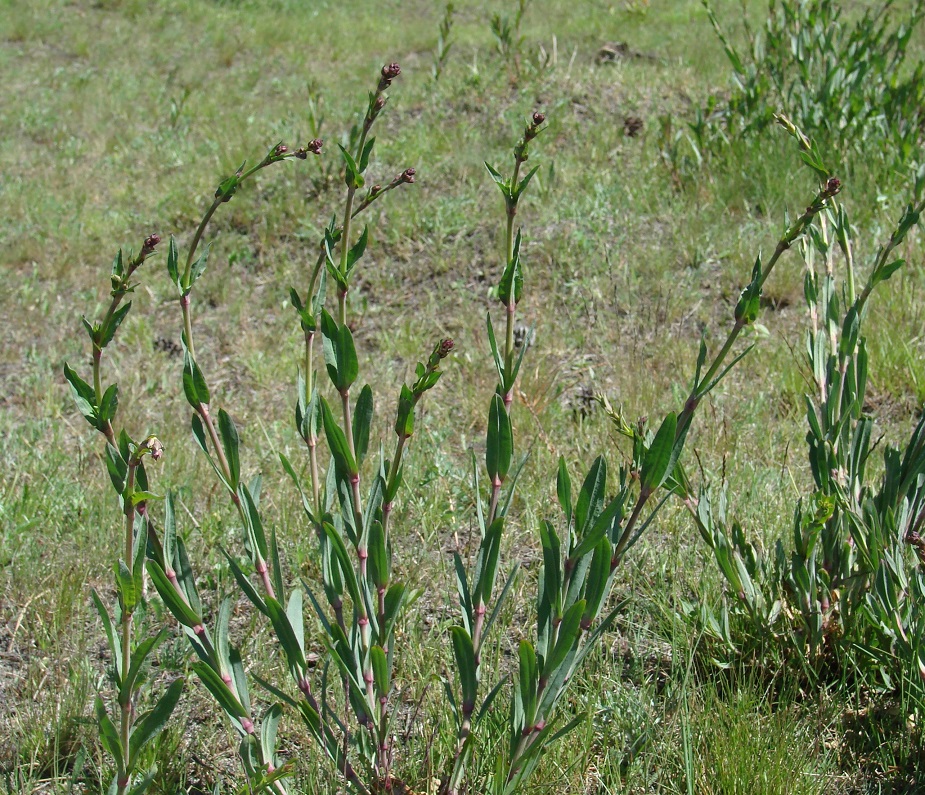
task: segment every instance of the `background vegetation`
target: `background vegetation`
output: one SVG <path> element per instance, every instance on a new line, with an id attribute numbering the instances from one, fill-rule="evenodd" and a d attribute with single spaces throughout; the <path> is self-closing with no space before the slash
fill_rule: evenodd
<path id="1" fill-rule="evenodd" d="M 537 523 L 552 512 L 557 458 L 586 467 L 602 452 L 614 467 L 631 453 L 591 396 L 602 392 L 630 418 L 660 415 L 682 403 L 702 332 L 718 338 L 758 249 L 772 250 L 787 214 L 797 217 L 814 189 L 790 139 L 774 129 L 732 140 L 698 159 L 684 132 L 698 109 L 731 94 L 730 65 L 699 0 L 528 2 L 517 32 L 515 4 L 456 2 L 449 49 L 435 81 L 433 66 L 445 6 L 428 2 L 43 2 L 4 2 L 0 25 L 0 260 L 5 288 L 0 294 L 0 617 L 0 774 L 8 792 L 91 790 L 107 777 L 91 711 L 107 655 L 89 593 L 107 590 L 120 541 L 96 438 L 75 413 L 61 371 L 87 356 L 79 312 L 98 317 L 109 299 L 102 289 L 115 248 L 135 246 L 151 231 L 189 237 L 220 178 L 276 142 L 326 138 L 322 158 L 257 175 L 214 224 L 210 274 L 199 290 L 197 353 L 241 431 L 247 474 L 264 473 L 263 507 L 292 565 L 310 569 L 315 543 L 276 459 L 300 444 L 292 428 L 294 370 L 302 342 L 293 325 L 288 286 L 306 281 L 319 228 L 328 221 L 342 186 L 335 147 L 383 62 L 402 63 L 373 166 L 382 182 L 413 166 L 417 183 L 377 204 L 368 220 L 373 241 L 354 295 L 355 336 L 370 383 L 392 389 L 434 340 L 447 335 L 457 342 L 409 451 L 407 498 L 396 507 L 396 560 L 407 583 L 428 589 L 402 630 L 426 649 L 399 670 L 406 717 L 400 733 L 428 782 L 429 749 L 453 738 L 429 734 L 439 694 L 427 678 L 450 664 L 443 656 L 453 600 L 452 551 L 470 551 L 477 535 L 469 478 L 469 450 L 484 448 L 484 399 L 495 384 L 483 324 L 504 255 L 500 203 L 481 162 L 505 157 L 512 137 L 534 110 L 549 118 L 534 159 L 540 166 L 523 221 L 530 289 L 520 311 L 536 333 L 513 409 L 521 447 L 531 449 L 502 554 L 523 569 L 494 667 L 513 667 L 538 566 Z M 813 688 L 772 656 L 716 666 L 688 605 L 719 605 L 724 584 L 689 516 L 671 503 L 621 571 L 615 594 L 632 598 L 569 698 L 588 717 L 535 778 L 534 792 L 915 792 L 923 768 L 921 734 L 901 695 L 837 681 Z M 732 509 L 757 545 L 789 536 L 794 500 L 813 489 L 805 448 L 802 265 L 793 254 L 766 285 L 760 345 L 705 403 L 688 440 L 688 466 L 714 482 L 729 480 Z M 168 451 L 157 469 L 160 490 L 177 490 L 181 529 L 214 596 L 231 580 L 217 544 L 233 544 L 236 522 L 187 432 L 174 290 L 159 260 L 152 261 L 114 354 L 126 424 L 159 435 Z M 867 408 L 885 442 L 905 440 L 925 400 L 923 238 L 915 231 L 902 246 L 907 266 L 872 300 L 866 325 L 871 366 Z M 156 792 L 204 791 L 241 780 L 230 733 L 198 687 L 193 686 L 151 754 L 160 764 Z M 846 154 L 841 200 L 852 211 L 858 261 L 869 261 L 909 199 L 909 168 L 862 152 Z M 295 720 L 289 720 L 283 754 L 295 760 L 306 791 L 335 791 L 335 780 Z M 280 666 L 243 601 L 232 618 L 237 636 L 267 672 Z M 187 670 L 186 645 L 180 637 L 161 646 L 157 670 L 166 677 Z M 713 3 L 735 42 L 742 4 Z M 910 42 L 913 63 L 925 53 L 922 36 Z M 843 2 L 849 16 L 871 4 Z M 747 3 L 760 20 L 767 4 Z"/>

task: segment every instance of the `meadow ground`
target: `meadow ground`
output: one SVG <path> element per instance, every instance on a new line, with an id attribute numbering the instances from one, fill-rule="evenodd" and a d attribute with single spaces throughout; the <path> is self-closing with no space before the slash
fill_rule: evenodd
<path id="1" fill-rule="evenodd" d="M 800 214 L 816 188 L 786 134 L 772 128 L 756 142 L 736 142 L 685 177 L 663 158 L 665 118 L 679 128 L 707 98 L 729 92 L 729 66 L 699 0 L 532 0 L 523 16 L 519 55 L 502 55 L 489 25 L 492 13 L 513 15 L 512 3 L 457 1 L 451 48 L 438 81 L 431 66 L 443 4 L 414 0 L 276 2 L 4 1 L 0 15 L 0 319 L 0 780 L 10 793 L 95 791 L 106 774 L 92 714 L 93 695 L 105 686 L 106 650 L 89 589 L 109 591 L 120 516 L 101 461 L 101 441 L 76 412 L 62 375 L 64 361 L 88 370 L 88 345 L 79 320 L 103 312 L 112 256 L 155 232 L 187 242 L 220 179 L 276 143 L 326 139 L 321 158 L 288 162 L 259 175 L 215 218 L 209 267 L 198 294 L 199 357 L 208 367 L 212 389 L 241 429 L 245 472 L 264 474 L 264 505 L 293 573 L 311 573 L 316 546 L 277 454 L 305 464 L 291 421 L 301 337 L 287 289 L 306 285 L 319 232 L 342 202 L 336 142 L 350 129 L 382 64 L 396 60 L 403 67 L 380 126 L 371 179 L 383 182 L 411 166 L 417 181 L 380 201 L 369 216 L 371 242 L 352 301 L 362 371 L 383 402 L 373 434 L 387 437 L 394 392 L 440 337 L 457 341 L 415 434 L 394 526 L 398 574 L 425 591 L 402 628 L 415 653 L 398 663 L 405 712 L 406 778 L 426 786 L 452 739 L 434 678 L 447 668 L 453 593 L 452 550 L 470 548 L 475 525 L 468 457 L 485 446 L 485 408 L 495 380 L 483 322 L 502 266 L 503 208 L 482 162 L 505 163 L 528 115 L 542 110 L 549 121 L 530 158 L 540 168 L 521 212 L 527 285 L 520 316 L 535 329 L 512 414 L 520 451 L 530 451 L 501 555 L 523 567 L 491 665 L 509 669 L 516 642 L 529 627 L 538 561 L 537 522 L 553 514 L 557 457 L 583 470 L 601 453 L 616 470 L 628 448 L 591 396 L 602 392 L 629 417 L 658 416 L 684 401 L 701 334 L 720 337 L 757 253 L 772 250 L 787 217 Z M 630 602 L 570 693 L 569 708 L 588 717 L 543 764 L 530 792 L 841 793 L 920 791 L 922 737 L 895 699 L 833 682 L 818 688 L 745 659 L 724 670 L 714 667 L 684 606 L 720 603 L 724 584 L 688 516 L 670 503 L 630 555 L 614 589 Z M 788 537 L 795 499 L 812 491 L 805 451 L 802 262 L 793 250 L 766 286 L 758 346 L 704 404 L 685 452 L 696 478 L 730 482 L 731 509 L 760 544 Z M 181 383 L 180 316 L 161 256 L 144 264 L 133 307 L 107 363 L 122 385 L 121 421 L 139 436 L 156 432 L 168 452 L 155 471 L 156 490 L 178 492 L 182 526 L 210 599 L 233 585 L 217 545 L 239 544 L 235 519 L 191 437 Z M 925 400 L 923 237 L 913 232 L 902 253 L 910 264 L 875 297 L 866 326 L 871 364 L 870 410 L 887 442 L 906 437 Z M 211 792 L 215 782 L 242 782 L 230 730 L 192 676 L 186 697 L 150 755 L 160 768 L 153 792 Z M 906 174 L 874 169 L 853 161 L 841 195 L 858 229 L 857 260 L 867 263 L 909 197 Z M 336 779 L 295 719 L 285 719 L 283 754 L 293 758 L 305 792 L 337 792 Z M 242 601 L 234 616 L 235 635 L 255 669 L 271 674 L 283 667 L 252 612 Z M 158 653 L 158 672 L 187 672 L 187 644 L 177 636 Z M 730 24 L 742 14 L 739 2 L 716 2 Z M 147 620 L 170 623 L 154 606 Z"/>

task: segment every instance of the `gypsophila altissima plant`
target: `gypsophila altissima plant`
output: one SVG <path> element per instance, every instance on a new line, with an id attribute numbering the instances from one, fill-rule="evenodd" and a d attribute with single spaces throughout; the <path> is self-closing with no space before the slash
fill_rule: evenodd
<path id="1" fill-rule="evenodd" d="M 157 496 L 151 492 L 143 459 L 160 460 L 164 445 L 152 434 L 137 442 L 123 429 L 117 434 L 114 427 L 118 406 L 118 384 L 104 386 L 103 355 L 133 305 L 124 299 L 138 286 L 133 281 L 136 272 L 153 253 L 161 238 L 155 233 L 145 239 L 137 255 L 119 250 L 112 264 L 110 302 L 101 321 L 82 321 L 92 344 L 92 386 L 66 363 L 63 370 L 76 405 L 89 424 L 104 436 L 104 462 L 119 502 L 122 519 L 122 553 L 115 565 L 115 589 L 117 597 L 112 613 L 95 588 L 91 595 L 100 617 L 111 657 L 107 671 L 114 690 L 109 709 L 102 693 L 95 699 L 95 715 L 102 745 L 111 757 L 116 770 L 108 790 L 111 795 L 140 795 L 150 786 L 157 769 L 139 770 L 144 748 L 162 731 L 179 699 L 184 685 L 182 678 L 175 679 L 154 703 L 151 709 L 138 714 L 148 689 L 149 658 L 169 634 L 165 629 L 148 636 L 138 636 L 138 626 L 146 608 L 144 564 L 149 537 L 156 539 L 156 532 L 146 504 Z M 119 714 L 114 723 L 111 710 Z"/>

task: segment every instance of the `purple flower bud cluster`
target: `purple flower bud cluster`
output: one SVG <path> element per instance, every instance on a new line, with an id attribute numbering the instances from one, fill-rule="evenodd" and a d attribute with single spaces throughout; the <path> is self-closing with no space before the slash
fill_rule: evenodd
<path id="1" fill-rule="evenodd" d="M 317 138 L 312 140 L 307 144 L 301 147 L 295 152 L 295 156 L 300 159 L 306 159 L 308 154 L 320 155 L 323 144 L 323 140 Z"/>
<path id="2" fill-rule="evenodd" d="M 382 67 L 380 80 L 377 89 L 377 93 L 380 93 L 386 90 L 390 87 L 392 81 L 401 74 L 401 68 L 398 63 L 393 62 Z"/>

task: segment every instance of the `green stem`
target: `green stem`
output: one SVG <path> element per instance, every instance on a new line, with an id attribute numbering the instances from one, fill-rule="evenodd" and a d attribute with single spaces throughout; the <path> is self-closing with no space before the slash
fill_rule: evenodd
<path id="1" fill-rule="evenodd" d="M 123 500 L 124 521 L 124 561 L 128 569 L 130 578 L 134 577 L 134 520 L 136 511 L 132 501 L 135 485 L 135 478 L 138 461 L 133 457 L 128 463 L 127 477 Z M 127 677 L 131 664 L 131 651 L 133 620 L 133 611 L 123 606 L 121 621 L 122 625 L 121 644 L 122 678 Z M 133 694 L 120 694 L 121 708 L 120 737 L 123 753 L 127 759 L 133 720 Z M 125 795 L 130 781 L 130 770 L 126 768 L 120 775 L 117 787 L 117 795 Z"/>
<path id="2" fill-rule="evenodd" d="M 512 372 L 514 364 L 514 332 L 516 309 L 514 291 L 512 288 L 509 302 L 506 306 L 505 356 L 504 357 L 506 378 Z M 517 200 L 507 200 L 507 222 L 505 244 L 505 252 L 506 256 L 505 267 L 512 261 L 514 252 L 514 223 L 517 211 Z M 511 181 L 511 191 L 515 190 L 518 183 L 520 170 L 523 160 L 515 156 L 515 163 Z M 503 397 L 506 408 L 510 411 L 512 400 L 513 382 Z"/>

